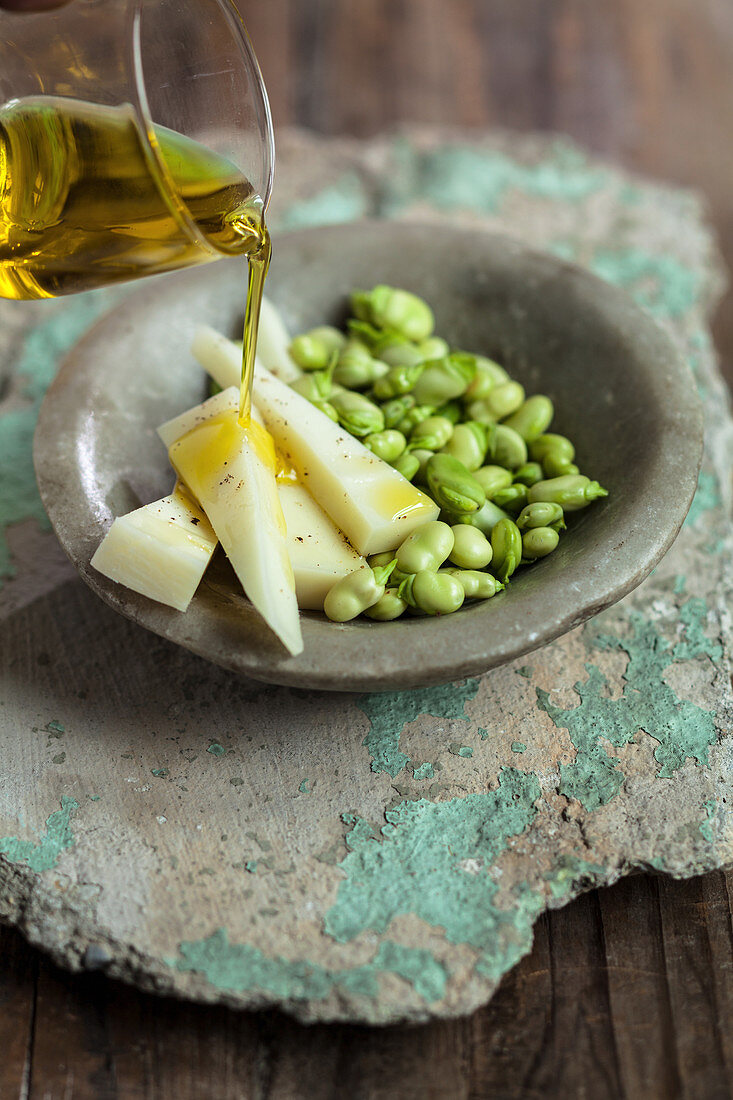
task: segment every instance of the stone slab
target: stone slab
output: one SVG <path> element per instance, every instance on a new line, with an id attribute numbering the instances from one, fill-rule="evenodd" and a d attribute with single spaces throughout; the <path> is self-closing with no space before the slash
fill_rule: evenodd
<path id="1" fill-rule="evenodd" d="M 467 681 L 408 692 L 351 696 L 272 688 L 234 677 L 120 619 L 84 588 L 55 545 L 34 487 L 30 443 L 40 400 L 65 350 L 122 291 L 97 293 L 62 302 L 0 303 L 0 900 L 0 915 L 67 968 L 93 968 L 163 993 L 244 1007 L 278 1006 L 304 1020 L 414 1021 L 466 1013 L 489 998 L 503 974 L 531 947 L 533 922 L 542 911 L 641 867 L 685 877 L 730 863 L 733 849 L 729 613 L 731 586 L 730 477 L 733 428 L 707 325 L 722 284 L 715 247 L 696 196 L 632 178 L 559 140 L 414 131 L 364 144 L 283 134 L 273 222 L 289 227 L 368 216 L 444 218 L 499 228 L 582 263 L 626 288 L 666 326 L 692 365 L 706 410 L 706 455 L 693 508 L 674 547 L 642 586 L 619 605 L 524 660 Z"/>

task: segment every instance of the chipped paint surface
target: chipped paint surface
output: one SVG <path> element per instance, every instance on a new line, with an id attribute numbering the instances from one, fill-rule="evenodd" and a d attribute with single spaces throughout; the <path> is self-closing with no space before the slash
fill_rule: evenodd
<path id="1" fill-rule="evenodd" d="M 211 984 L 223 990 L 268 992 L 282 1001 L 322 1000 L 336 987 L 373 1000 L 379 995 L 379 974 L 394 973 L 409 983 L 425 1001 L 437 1001 L 443 996 L 447 977 L 444 967 L 428 952 L 385 940 L 370 963 L 340 971 L 331 971 L 310 962 L 269 956 L 253 946 L 230 944 L 225 930 L 220 929 L 206 940 L 180 943 L 180 957 L 171 964 L 181 972 L 192 971 L 204 974 Z"/>
<path id="2" fill-rule="evenodd" d="M 706 410 L 706 458 L 691 513 L 669 555 L 641 587 L 616 608 L 532 655 L 528 663 L 435 689 L 344 698 L 294 692 L 237 679 L 115 617 L 76 583 L 35 595 L 5 629 L 23 633 L 22 652 L 10 638 L 4 651 L 10 674 L 0 709 L 0 832 L 12 834 L 0 841 L 0 918 L 17 922 L 60 963 L 77 966 L 89 942 L 108 944 L 109 973 L 188 997 L 246 1006 L 279 1005 L 301 1018 L 385 1022 L 466 1013 L 489 997 L 503 974 L 531 946 L 533 922 L 543 910 L 640 866 L 686 876 L 733 861 L 733 751 L 728 612 L 733 594 L 728 514 L 733 433 L 706 323 L 720 283 L 713 248 L 694 196 L 633 179 L 564 142 L 507 135 L 441 137 L 424 132 L 359 145 L 281 134 L 273 228 L 343 221 L 369 214 L 441 219 L 449 201 L 457 224 L 506 228 L 623 286 L 662 320 L 692 364 Z M 25 578 L 28 562 L 5 543 L 24 546 L 17 525 L 52 544 L 33 482 L 30 447 L 37 409 L 60 356 L 117 291 L 54 303 L 0 303 L 0 349 L 13 366 L 10 395 L 0 407 L 0 576 L 16 572 L 0 599 Z"/>
<path id="3" fill-rule="evenodd" d="M 13 837 L 0 837 L 0 855 L 13 863 L 25 863 L 33 872 L 40 873 L 54 868 L 63 852 L 75 843 L 70 823 L 72 812 L 79 809 L 79 803 L 71 797 L 62 796 L 60 809 L 52 813 L 46 821 L 46 832 L 38 842 L 23 840 Z"/>
<path id="4" fill-rule="evenodd" d="M 498 887 L 489 874 L 466 871 L 460 864 L 465 859 L 479 860 L 485 871 L 506 846 L 509 839 L 522 833 L 532 821 L 540 789 L 536 777 L 511 769 L 503 769 L 496 790 L 439 803 L 424 800 L 403 803 L 385 813 L 386 823 L 376 836 L 368 823 L 357 816 L 344 817 L 351 829 L 346 839 L 349 852 L 340 865 L 345 876 L 335 904 L 325 916 L 325 931 L 340 943 L 350 940 L 366 929 L 384 933 L 398 914 L 413 914 L 430 925 L 442 927 L 449 942 L 470 944 L 482 951 L 485 962 L 492 958 L 497 945 L 503 941 L 502 925 L 513 924 L 513 912 L 497 909 L 494 900 Z"/>
<path id="5" fill-rule="evenodd" d="M 385 771 L 394 779 L 410 762 L 409 758 L 400 748 L 400 737 L 406 725 L 421 715 L 430 715 L 445 721 L 456 719 L 468 721 L 464 706 L 475 696 L 480 682 L 474 678 L 462 682 L 409 691 L 361 695 L 357 704 L 371 722 L 371 728 L 363 742 L 372 758 L 371 770 L 376 773 Z"/>
<path id="6" fill-rule="evenodd" d="M 681 657 L 657 630 L 636 611 L 629 614 L 630 635 L 623 638 L 599 634 L 590 636 L 588 643 L 592 650 L 623 650 L 629 658 L 625 673 L 623 693 L 620 698 L 609 697 L 607 679 L 596 665 L 587 663 L 588 680 L 573 685 L 581 701 L 575 708 L 564 709 L 553 704 L 546 690 L 537 688 L 538 703 L 557 726 L 567 729 L 577 753 L 573 763 L 560 765 L 560 792 L 579 801 L 590 811 L 608 802 L 616 795 L 624 780 L 624 773 L 618 767 L 620 760 L 605 748 L 603 740 L 619 747 L 629 743 L 641 729 L 660 743 L 653 753 L 660 766 L 659 777 L 670 777 L 690 756 L 701 764 L 709 764 L 709 748 L 717 738 L 713 713 L 677 696 L 664 679 L 665 672 L 673 662 L 707 651 L 699 639 L 699 609 L 696 605 L 687 615 L 694 627 L 694 650 L 688 653 L 691 643 L 681 643 L 683 650 Z"/>

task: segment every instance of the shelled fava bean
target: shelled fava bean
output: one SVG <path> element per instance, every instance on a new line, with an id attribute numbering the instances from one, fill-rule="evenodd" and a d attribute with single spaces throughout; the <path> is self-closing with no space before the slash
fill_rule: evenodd
<path id="1" fill-rule="evenodd" d="M 434 333 L 434 316 L 428 304 L 410 292 L 380 284 L 369 291 L 354 291 L 346 334 L 326 324 L 295 337 L 290 348 L 292 359 L 305 373 L 293 383 L 294 388 L 373 452 L 432 497 L 441 510 L 440 519 L 421 525 L 393 551 L 370 558 L 369 563 L 333 585 L 323 606 L 328 617 L 342 623 L 363 614 L 374 621 L 391 621 L 406 613 L 434 616 L 456 612 L 468 600 L 486 600 L 502 590 L 520 566 L 528 566 L 554 552 L 566 527 L 565 516 L 608 494 L 600 484 L 580 472 L 571 440 L 550 430 L 555 413 L 551 398 L 541 394 L 527 396 L 522 385 L 494 360 L 452 348 Z"/>

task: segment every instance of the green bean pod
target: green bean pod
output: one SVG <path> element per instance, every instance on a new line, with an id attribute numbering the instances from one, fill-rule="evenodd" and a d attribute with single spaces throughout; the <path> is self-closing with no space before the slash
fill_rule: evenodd
<path id="1" fill-rule="evenodd" d="M 386 583 L 394 569 L 394 560 L 390 564 L 374 568 L 367 566 L 361 567 L 342 578 L 331 587 L 324 600 L 324 612 L 329 619 L 336 622 L 345 622 L 353 619 L 377 602 L 384 593 Z"/>
<path id="2" fill-rule="evenodd" d="M 418 346 L 410 342 L 393 343 L 382 346 L 379 352 L 379 358 L 391 367 L 400 366 L 415 366 L 421 364 L 425 358 L 421 353 Z"/>
<path id="3" fill-rule="evenodd" d="M 448 343 L 444 338 L 433 335 L 419 342 L 417 349 L 422 357 L 423 361 L 439 358 L 450 353 L 450 348 Z"/>
<path id="4" fill-rule="evenodd" d="M 347 337 L 336 327 L 329 325 L 321 325 L 309 330 L 308 335 L 321 341 L 327 347 L 329 363 L 334 353 L 339 353 L 347 341 Z"/>
<path id="5" fill-rule="evenodd" d="M 551 423 L 554 416 L 554 408 L 551 399 L 544 395 L 533 395 L 524 401 L 522 405 L 504 421 L 506 425 L 514 429 L 524 438 L 525 442 L 530 443 L 546 432 Z"/>
<path id="6" fill-rule="evenodd" d="M 442 449 L 443 453 L 447 453 L 458 459 L 471 472 L 478 470 L 482 465 L 488 446 L 488 435 L 486 426 L 476 421 L 469 421 L 455 426 L 451 437 Z"/>
<path id="7" fill-rule="evenodd" d="M 312 371 L 325 369 L 329 364 L 331 356 L 327 342 L 311 333 L 305 333 L 294 338 L 291 342 L 288 349 L 291 358 L 302 370 Z"/>
<path id="8" fill-rule="evenodd" d="M 439 406 L 452 399 L 464 394 L 476 371 L 475 357 L 464 353 L 453 353 L 438 359 L 425 362 L 423 371 L 412 389 L 418 403 Z"/>
<path id="9" fill-rule="evenodd" d="M 469 515 L 461 516 L 456 520 L 455 516 L 445 513 L 447 521 L 453 523 L 469 524 L 482 532 L 485 536 L 490 537 L 494 526 L 502 519 L 508 519 L 507 514 L 490 500 L 486 500 L 483 506 L 476 512 Z"/>
<path id="10" fill-rule="evenodd" d="M 496 505 L 503 509 L 512 515 L 518 515 L 528 502 L 528 490 L 527 486 L 521 483 L 515 483 L 510 486 L 500 490 L 494 494 L 493 501 Z"/>
<path id="11" fill-rule="evenodd" d="M 387 401 L 382 405 L 382 411 L 384 415 L 385 428 L 396 428 L 410 409 L 414 407 L 415 403 L 414 397 L 410 394 L 406 394 Z"/>
<path id="12" fill-rule="evenodd" d="M 509 486 L 513 483 L 513 476 L 511 471 L 502 466 L 489 464 L 481 467 L 473 472 L 473 476 L 481 485 L 485 492 L 487 500 L 491 500 L 496 492 Z"/>
<path id="13" fill-rule="evenodd" d="M 464 396 L 466 401 L 470 401 L 484 398 L 494 386 L 510 381 L 508 373 L 497 363 L 483 356 L 476 356 L 476 374 L 468 387 Z"/>
<path id="14" fill-rule="evenodd" d="M 322 371 L 316 371 L 305 374 L 294 380 L 290 385 L 292 389 L 311 402 L 328 401 L 334 393 L 346 392 L 342 387 L 333 383 L 331 371 L 327 369 Z"/>
<path id="15" fill-rule="evenodd" d="M 367 348 L 355 341 L 349 341 L 340 354 L 333 373 L 334 382 L 350 389 L 364 389 L 372 385 L 380 378 L 387 374 L 390 369 L 386 363 L 372 357 Z"/>
<path id="16" fill-rule="evenodd" d="M 407 603 L 398 596 L 399 587 L 390 587 L 385 589 L 383 595 L 372 605 L 364 610 L 364 614 L 367 618 L 381 622 L 392 621 L 400 617 L 408 607 Z"/>
<path id="17" fill-rule="evenodd" d="M 510 379 L 491 388 L 481 402 L 489 417 L 495 420 L 501 420 L 518 410 L 525 401 L 525 391 L 521 384 Z M 467 411 L 471 412 L 470 406 Z"/>
<path id="18" fill-rule="evenodd" d="M 450 526 L 440 521 L 428 521 L 417 528 L 403 541 L 395 553 L 397 568 L 407 574 L 415 574 L 422 570 L 435 570 L 447 559 L 453 549 L 454 535 Z"/>
<path id="19" fill-rule="evenodd" d="M 438 415 L 442 416 L 451 421 L 455 425 L 464 420 L 464 411 L 460 399 L 451 399 L 438 407 L 435 411 Z"/>
<path id="20" fill-rule="evenodd" d="M 553 502 L 537 501 L 526 506 L 516 520 L 517 526 L 522 530 L 540 527 L 552 527 L 559 531 L 566 528 L 562 506 Z"/>
<path id="21" fill-rule="evenodd" d="M 349 337 L 366 346 L 370 353 L 381 359 L 383 349 L 399 346 L 414 346 L 410 340 L 394 330 L 386 330 L 378 327 L 367 321 L 351 318 L 347 322 Z"/>
<path id="22" fill-rule="evenodd" d="M 494 463 L 512 470 L 520 467 L 527 462 L 527 446 L 524 440 L 517 432 L 503 424 L 497 424 L 490 439 L 487 456 Z"/>
<path id="23" fill-rule="evenodd" d="M 431 496 L 442 509 L 453 514 L 461 515 L 474 513 L 482 507 L 486 499 L 484 490 L 460 461 L 452 456 L 445 454 L 436 454 L 427 462 L 427 482 Z"/>
<path id="24" fill-rule="evenodd" d="M 451 439 L 454 429 L 450 420 L 439 416 L 429 416 L 414 427 L 410 436 L 409 449 L 427 449 L 438 452 Z"/>
<path id="25" fill-rule="evenodd" d="M 381 401 L 396 397 L 408 393 L 413 390 L 424 369 L 423 363 L 412 365 L 396 366 L 389 369 L 387 373 L 376 381 L 373 388 L 373 396 Z"/>
<path id="26" fill-rule="evenodd" d="M 311 403 L 314 407 L 318 409 L 335 422 L 339 422 L 339 417 L 337 412 L 333 405 L 328 401 L 324 400 L 313 400 Z"/>
<path id="27" fill-rule="evenodd" d="M 458 569 L 479 570 L 484 569 L 491 561 L 493 554 L 492 546 L 488 538 L 477 528 L 469 524 L 456 524 L 451 527 L 454 537 L 454 544 L 448 558 Z"/>
<path id="28" fill-rule="evenodd" d="M 357 437 L 362 437 L 384 430 L 384 416 L 381 409 L 364 395 L 350 390 L 338 393 L 332 393 L 329 398 L 338 415 L 339 423 L 351 434 Z"/>
<path id="29" fill-rule="evenodd" d="M 426 302 L 411 292 L 385 285 L 377 285 L 370 292 L 356 291 L 351 295 L 352 309 L 358 319 L 369 322 L 381 328 L 392 329 L 411 340 L 420 341 L 431 336 L 434 326 L 433 312 Z"/>
<path id="30" fill-rule="evenodd" d="M 544 478 L 544 472 L 541 464 L 534 462 L 527 462 L 514 471 L 514 481 L 525 485 L 528 487 L 536 483 Z"/>
<path id="31" fill-rule="evenodd" d="M 449 573 L 430 570 L 422 570 L 402 583 L 398 591 L 400 598 L 413 607 L 430 616 L 453 613 L 461 607 L 465 598 L 464 588 L 457 579 Z"/>
<path id="32" fill-rule="evenodd" d="M 427 485 L 427 465 L 429 461 L 433 456 L 434 452 L 423 448 L 418 448 L 413 451 L 408 453 L 417 459 L 419 464 L 418 469 L 413 479 L 417 483 L 423 485 Z"/>
<path id="33" fill-rule="evenodd" d="M 435 410 L 430 406 L 416 405 L 408 410 L 396 426 L 401 432 L 409 437 L 417 426 L 429 417 L 434 415 Z"/>
<path id="34" fill-rule="evenodd" d="M 592 481 L 586 475 L 567 475 L 543 481 L 536 484 L 529 489 L 529 504 L 541 501 L 560 504 L 565 512 L 580 510 L 596 499 L 607 496 L 608 492 L 596 481 Z"/>
<path id="35" fill-rule="evenodd" d="M 523 557 L 532 561 L 546 556 L 556 549 L 559 541 L 559 533 L 552 527 L 535 527 L 524 532 L 522 536 L 522 545 Z"/>
<path id="36" fill-rule="evenodd" d="M 532 460 L 544 464 L 544 459 L 549 453 L 553 453 L 559 461 L 573 462 L 575 455 L 575 447 L 567 437 L 554 433 L 543 433 L 530 443 L 529 451 Z"/>
<path id="37" fill-rule="evenodd" d="M 551 451 L 545 455 L 542 464 L 543 472 L 545 479 L 580 473 L 579 468 L 575 463 L 564 460 L 557 452 Z"/>
<path id="38" fill-rule="evenodd" d="M 492 571 L 504 585 L 521 562 L 523 553 L 521 532 L 513 521 L 507 518 L 499 521 L 491 531 L 491 543 L 493 552 L 492 565 Z"/>
<path id="39" fill-rule="evenodd" d="M 447 569 L 439 572 L 446 572 L 458 580 L 464 590 L 464 594 L 467 599 L 486 599 L 490 598 L 503 589 L 504 585 L 490 573 L 474 569 Z"/>
<path id="40" fill-rule="evenodd" d="M 405 451 L 390 463 L 405 479 L 411 482 L 414 480 L 420 468 L 420 462 L 415 453 L 410 453 Z"/>
<path id="41" fill-rule="evenodd" d="M 368 435 L 363 440 L 365 446 L 378 457 L 389 464 L 394 464 L 395 460 L 404 452 L 407 444 L 406 438 L 401 432 L 394 429 L 386 429 L 379 432 Z"/>

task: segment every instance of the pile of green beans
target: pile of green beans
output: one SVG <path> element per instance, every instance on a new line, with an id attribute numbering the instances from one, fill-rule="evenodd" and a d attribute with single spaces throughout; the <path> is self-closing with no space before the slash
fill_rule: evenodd
<path id="1" fill-rule="evenodd" d="M 434 333 L 434 316 L 428 304 L 409 291 L 379 284 L 370 291 L 353 291 L 347 332 L 322 325 L 296 337 L 289 346 L 292 359 L 305 372 L 292 386 L 375 454 L 425 491 L 440 507 L 440 519 L 421 526 L 394 551 L 371 558 L 368 565 L 338 582 L 329 592 L 324 608 L 328 618 L 344 622 L 361 614 L 385 622 L 403 614 L 440 615 L 458 610 L 466 600 L 487 599 L 502 590 L 516 570 L 554 552 L 566 527 L 565 515 L 609 494 L 600 484 L 580 472 L 571 440 L 550 431 L 555 412 L 551 399 L 543 394 L 527 396 L 522 385 L 493 360 L 451 347 Z"/>

